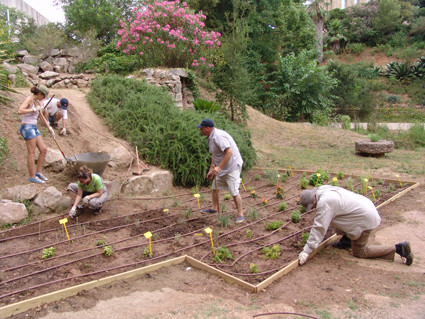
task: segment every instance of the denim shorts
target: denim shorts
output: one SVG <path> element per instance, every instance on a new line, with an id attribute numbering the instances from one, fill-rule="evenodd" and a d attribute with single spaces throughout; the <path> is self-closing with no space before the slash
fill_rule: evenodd
<path id="1" fill-rule="evenodd" d="M 22 124 L 20 128 L 20 132 L 24 139 L 24 140 L 28 140 L 33 139 L 40 135 L 40 131 L 38 130 L 37 125 L 26 124 Z"/>

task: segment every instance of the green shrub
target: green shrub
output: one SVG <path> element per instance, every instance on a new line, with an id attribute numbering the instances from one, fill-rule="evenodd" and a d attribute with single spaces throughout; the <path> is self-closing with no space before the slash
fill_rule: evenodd
<path id="1" fill-rule="evenodd" d="M 4 161 L 7 157 L 9 153 L 9 149 L 7 143 L 7 139 L 3 138 L 0 137 L 0 166 L 2 165 Z"/>
<path id="2" fill-rule="evenodd" d="M 399 101 L 399 96 L 397 95 L 388 95 L 387 98 L 387 102 L 392 104 L 400 102 Z"/>
<path id="3" fill-rule="evenodd" d="M 309 179 L 309 184 L 313 186 L 318 187 L 324 184 L 324 182 L 328 180 L 329 178 L 329 173 L 320 169 L 316 172 L 317 173 L 312 174 Z M 319 175 L 320 173 L 320 177 Z"/>
<path id="4" fill-rule="evenodd" d="M 363 43 L 350 43 L 347 47 L 350 53 L 355 55 L 359 55 L 365 51 L 366 45 Z"/>
<path id="5" fill-rule="evenodd" d="M 112 246 L 108 245 L 110 246 L 104 246 L 103 249 L 103 255 L 108 257 L 113 255 L 114 254 L 114 250 Z"/>
<path id="6" fill-rule="evenodd" d="M 252 207 L 251 207 L 249 212 L 248 214 L 248 218 L 255 220 L 257 220 L 259 216 L 259 214 L 256 208 Z"/>
<path id="7" fill-rule="evenodd" d="M 277 259 L 280 257 L 282 250 L 282 248 L 277 244 L 276 244 L 271 247 L 265 247 L 260 251 L 265 255 L 265 259 L 271 258 L 272 259 Z"/>
<path id="8" fill-rule="evenodd" d="M 342 125 L 342 129 L 346 130 L 350 130 L 351 128 L 351 121 L 350 116 L 346 115 L 342 115 L 344 116 L 341 116 Z"/>
<path id="9" fill-rule="evenodd" d="M 291 219 L 293 223 L 298 223 L 300 221 L 301 217 L 300 211 L 298 210 L 294 210 L 291 215 Z"/>
<path id="10" fill-rule="evenodd" d="M 369 137 L 371 142 L 376 142 L 382 140 L 382 138 L 377 134 L 371 134 Z"/>
<path id="11" fill-rule="evenodd" d="M 386 65 L 386 69 L 383 71 L 383 75 L 389 77 L 393 77 L 398 80 L 404 82 L 410 79 L 414 76 L 414 72 L 413 74 L 414 69 L 408 62 L 404 62 L 392 61 Z"/>
<path id="12" fill-rule="evenodd" d="M 221 109 L 221 105 L 220 105 L 214 101 L 210 101 L 197 98 L 193 102 L 194 106 L 196 110 L 201 111 L 212 113 L 217 112 Z"/>
<path id="13" fill-rule="evenodd" d="M 42 252 L 42 259 L 47 259 L 53 257 L 55 253 L 55 247 L 51 246 L 53 247 L 43 249 Z"/>
<path id="14" fill-rule="evenodd" d="M 301 189 L 307 189 L 309 182 L 309 181 L 306 177 L 302 177 L 300 180 L 300 183 Z"/>
<path id="15" fill-rule="evenodd" d="M 266 226 L 266 230 L 275 230 L 283 226 L 283 221 L 279 220 L 277 221 L 273 221 L 267 224 Z"/>
<path id="16" fill-rule="evenodd" d="M 207 139 L 201 135 L 196 126 L 204 117 L 210 117 L 215 121 L 216 127 L 226 130 L 234 139 L 237 144 L 244 161 L 244 169 L 249 170 L 254 165 L 256 154 L 250 139 L 250 132 L 227 120 L 224 116 L 217 113 L 213 114 L 190 110 L 180 111 L 174 104 L 171 97 L 165 89 L 147 84 L 145 80 L 129 79 L 115 75 L 96 78 L 92 83 L 92 87 L 87 96 L 89 102 L 97 114 L 105 118 L 106 123 L 114 132 L 115 136 L 128 140 L 132 144 L 137 146 L 142 158 L 151 163 L 172 170 L 175 185 L 193 186 L 208 183 L 205 177 L 211 163 L 211 156 L 208 151 Z"/>
<path id="17" fill-rule="evenodd" d="M 97 73 L 108 74 L 127 74 L 137 70 L 143 67 L 142 61 L 135 56 L 127 55 L 119 55 L 112 53 L 107 53 L 102 56 L 88 60 L 90 61 L 80 63 L 77 67 L 78 72 L 85 72 L 89 71 Z"/>
<path id="18" fill-rule="evenodd" d="M 277 205 L 279 206 L 277 206 L 279 211 L 283 211 L 286 210 L 287 206 L 287 203 L 286 202 L 282 202 Z"/>
<path id="19" fill-rule="evenodd" d="M 226 246 L 223 246 L 217 250 L 215 255 L 213 261 L 216 262 L 222 263 L 229 259 L 230 260 L 234 260 L 234 258 L 232 254 L 231 254 L 229 250 Z"/>

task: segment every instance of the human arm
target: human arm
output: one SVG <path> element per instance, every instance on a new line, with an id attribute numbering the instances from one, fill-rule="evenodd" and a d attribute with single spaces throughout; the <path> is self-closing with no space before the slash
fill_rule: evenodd
<path id="1" fill-rule="evenodd" d="M 74 209 L 74 211 L 77 205 L 78 205 L 82 198 L 83 190 L 79 188 L 77 191 L 77 192 L 73 205 L 71 209 Z"/>
<path id="2" fill-rule="evenodd" d="M 39 105 L 34 106 L 31 104 L 37 103 L 35 102 L 33 103 L 33 101 L 32 97 L 27 97 L 18 109 L 18 114 L 21 115 L 39 111 L 40 109 L 41 111 L 42 107 L 43 106 Z"/>
<path id="3" fill-rule="evenodd" d="M 226 148 L 224 152 L 224 156 L 220 163 L 217 165 L 215 165 L 213 158 L 211 164 L 207 177 L 208 179 L 212 179 L 212 178 L 220 173 L 220 172 L 226 165 L 232 157 L 233 153 L 232 149 L 229 147 L 227 148 Z"/>

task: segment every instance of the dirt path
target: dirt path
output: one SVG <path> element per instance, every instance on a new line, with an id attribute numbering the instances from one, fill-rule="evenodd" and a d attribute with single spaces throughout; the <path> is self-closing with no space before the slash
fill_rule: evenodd
<path id="1" fill-rule="evenodd" d="M 16 316 L 16 318 L 118 318 L 250 318 L 255 314 L 270 312 L 295 312 L 308 314 L 321 318 L 425 318 L 425 238 L 423 232 L 425 228 L 425 177 L 420 175 L 421 186 L 381 210 L 382 224 L 375 233 L 374 242 L 382 244 L 392 244 L 409 238 L 416 258 L 411 268 L 403 265 L 397 257 L 394 262 L 375 260 L 363 260 L 352 257 L 348 252 L 329 248 L 309 261 L 305 266 L 296 269 L 258 294 L 251 294 L 236 286 L 228 284 L 218 278 L 182 265 L 154 273 L 131 282 L 119 282 L 113 285 L 86 292 L 59 302 L 42 306 L 35 310 Z M 93 151 L 108 151 L 120 145 L 113 140 L 113 136 L 91 110 L 85 98 L 85 92 L 78 90 L 51 90 L 59 97 L 67 97 L 71 104 L 70 109 L 76 113 L 70 117 L 70 135 L 57 138 L 66 155 Z M 281 123 L 267 118 L 260 114 L 250 111 L 257 125 L 252 127 L 254 146 L 259 149 L 265 163 L 266 158 L 276 152 L 275 143 L 302 144 L 306 147 L 320 143 L 322 134 L 328 134 L 325 128 L 316 128 L 317 140 L 303 140 L 302 131 L 308 129 L 298 124 Z M 27 177 L 25 144 L 19 134 L 19 118 L 15 112 L 24 97 L 15 94 L 16 101 L 12 106 L 2 110 L 1 127 L 2 136 L 7 137 L 11 160 L 0 173 L 4 187 L 15 185 Z M 341 132 L 337 139 L 350 141 L 353 137 L 352 132 Z M 55 149 L 54 141 L 45 136 L 46 145 Z M 18 90 L 28 95 L 29 90 Z M 50 177 L 61 178 L 51 173 Z"/>

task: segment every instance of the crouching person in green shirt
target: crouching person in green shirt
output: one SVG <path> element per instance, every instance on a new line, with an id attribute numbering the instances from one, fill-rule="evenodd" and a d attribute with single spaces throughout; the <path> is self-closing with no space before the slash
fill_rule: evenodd
<path id="1" fill-rule="evenodd" d="M 101 177 L 98 175 L 91 172 L 93 171 L 86 166 L 81 166 L 78 171 L 78 182 L 68 184 L 67 191 L 74 200 L 73 205 L 69 213 L 69 217 L 73 218 L 78 216 L 84 212 L 85 207 L 95 215 L 100 215 L 102 207 L 108 198 L 107 190 L 103 183 Z M 83 205 L 79 205 L 81 198 Z"/>

